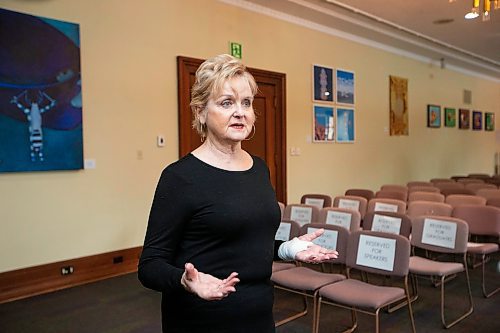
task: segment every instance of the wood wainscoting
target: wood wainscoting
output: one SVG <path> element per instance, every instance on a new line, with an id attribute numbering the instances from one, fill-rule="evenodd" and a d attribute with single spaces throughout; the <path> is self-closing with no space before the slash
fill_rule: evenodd
<path id="1" fill-rule="evenodd" d="M 143 247 L 136 247 L 79 258 L 31 267 L 0 273 L 0 303 L 6 302 L 63 289 L 137 271 L 137 264 Z"/>

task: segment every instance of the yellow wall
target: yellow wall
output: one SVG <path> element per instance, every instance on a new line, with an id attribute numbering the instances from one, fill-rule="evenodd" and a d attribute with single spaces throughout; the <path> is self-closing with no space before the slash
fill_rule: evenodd
<path id="1" fill-rule="evenodd" d="M 429 65 L 215 1 L 201 0 L 149 0 L 145 1 L 119 0 L 63 0 L 29 1 L 0 0 L 0 7 L 80 24 L 84 118 L 84 158 L 96 160 L 97 169 L 72 172 L 52 172 L 0 174 L 0 272 L 141 245 L 154 188 L 162 168 L 178 158 L 176 55 L 205 58 L 228 51 L 228 41 L 243 43 L 244 61 L 250 66 L 287 74 L 287 147 L 301 148 L 301 156 L 287 156 L 288 202 L 297 202 L 305 191 L 338 195 L 350 187 L 378 188 L 382 183 L 396 183 L 477 172 L 493 173 L 493 157 L 496 150 L 495 133 L 426 128 L 426 104 L 434 104 L 461 107 L 463 88 L 473 91 L 473 109 L 500 113 L 500 84 L 433 67 Z M 356 73 L 356 144 L 310 144 L 312 128 L 311 101 L 311 67 L 315 63 L 351 70 Z M 388 125 L 388 75 L 409 78 L 410 137 L 390 137 L 384 130 Z M 159 133 L 166 136 L 166 148 L 156 148 L 156 137 Z"/>

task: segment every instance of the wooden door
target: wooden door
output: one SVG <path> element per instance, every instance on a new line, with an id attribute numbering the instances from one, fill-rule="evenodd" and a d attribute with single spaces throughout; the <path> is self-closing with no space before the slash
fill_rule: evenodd
<path id="1" fill-rule="evenodd" d="M 254 107 L 257 117 L 255 134 L 250 141 L 242 141 L 242 147 L 251 154 L 261 157 L 269 166 L 271 181 L 279 201 L 286 202 L 286 131 L 285 98 L 286 78 L 284 74 L 249 68 L 256 81 L 259 89 L 254 101 Z M 177 56 L 178 76 L 179 136 L 179 156 L 184 156 L 196 148 L 201 144 L 200 137 L 191 125 L 193 117 L 189 104 L 191 91 L 196 70 L 204 60 Z"/>

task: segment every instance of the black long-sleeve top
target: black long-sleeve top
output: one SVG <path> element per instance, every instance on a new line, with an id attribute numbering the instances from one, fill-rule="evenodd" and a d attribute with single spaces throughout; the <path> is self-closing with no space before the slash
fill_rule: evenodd
<path id="1" fill-rule="evenodd" d="M 144 286 L 162 292 L 162 323 L 164 332 L 274 332 L 274 322 L 272 316 L 273 290 L 270 280 L 274 255 L 274 237 L 280 221 L 280 210 L 270 182 L 268 168 L 261 159 L 253 156 L 253 166 L 247 171 L 228 171 L 211 166 L 189 154 L 166 168 L 162 173 L 153 200 L 143 250 L 139 264 L 139 278 Z M 240 281 L 236 286 L 236 292 L 219 301 L 206 301 L 184 290 L 180 282 L 186 262 L 192 263 L 200 271 L 222 279 L 234 272 L 238 272 Z"/>

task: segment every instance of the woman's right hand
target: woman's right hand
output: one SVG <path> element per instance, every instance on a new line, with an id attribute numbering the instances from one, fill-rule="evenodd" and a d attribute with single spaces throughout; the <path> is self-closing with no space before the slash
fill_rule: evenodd
<path id="1" fill-rule="evenodd" d="M 224 280 L 219 279 L 211 275 L 200 272 L 190 263 L 185 263 L 185 270 L 182 276 L 181 283 L 186 290 L 197 295 L 201 298 L 207 300 L 220 300 L 227 296 L 231 293 L 236 291 L 235 286 L 240 280 L 237 277 L 238 273 L 233 272 Z"/>

